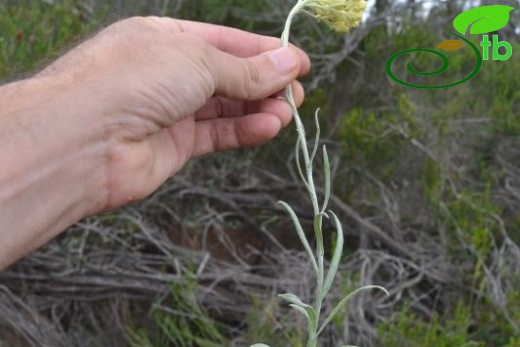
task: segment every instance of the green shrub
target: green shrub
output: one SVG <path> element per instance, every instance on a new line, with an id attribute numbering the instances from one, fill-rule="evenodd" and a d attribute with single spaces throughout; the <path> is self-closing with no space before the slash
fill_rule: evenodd
<path id="1" fill-rule="evenodd" d="M 474 339 L 474 334 L 470 333 L 472 325 L 471 313 L 462 303 L 456 307 L 452 317 L 440 317 L 436 314 L 430 319 L 426 319 L 410 312 L 405 307 L 401 312 L 396 321 L 390 322 L 381 326 L 379 332 L 380 340 L 378 345 L 385 346 L 418 347 L 487 347 L 486 343 Z"/>
<path id="2" fill-rule="evenodd" d="M 172 284 L 169 297 L 165 300 L 161 300 L 162 304 L 160 306 L 156 305 L 151 314 L 153 324 L 142 328 L 136 327 L 130 327 L 129 332 L 132 346 L 140 347 L 219 347 L 229 345 L 227 338 L 222 331 L 218 324 L 214 321 L 200 304 L 195 294 L 197 283 L 187 277 L 187 283 Z"/>
<path id="3" fill-rule="evenodd" d="M 0 80 L 11 79 L 35 70 L 58 56 L 66 47 L 76 43 L 104 20 L 104 12 L 99 9 L 94 13 L 78 1 L 70 0 L 45 1 L 41 0 L 8 0 L 0 2 L 0 16 L 2 24 L 0 34 Z"/>

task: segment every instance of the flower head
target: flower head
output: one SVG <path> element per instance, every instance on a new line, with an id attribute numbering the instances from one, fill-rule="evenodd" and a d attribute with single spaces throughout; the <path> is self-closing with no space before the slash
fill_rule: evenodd
<path id="1" fill-rule="evenodd" d="M 317 19 L 324 22 L 336 31 L 345 33 L 351 29 L 357 27 L 361 22 L 366 5 L 365 0 L 309 0 L 305 7 L 308 8 Z"/>

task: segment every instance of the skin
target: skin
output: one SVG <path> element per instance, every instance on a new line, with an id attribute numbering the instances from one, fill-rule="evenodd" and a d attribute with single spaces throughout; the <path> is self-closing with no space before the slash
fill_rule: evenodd
<path id="1" fill-rule="evenodd" d="M 167 179 L 179 171 L 190 158 L 222 150 L 259 145 L 275 137 L 292 118 L 290 106 L 279 97 L 282 89 L 292 83 L 297 104 L 303 101 L 303 90 L 296 78 L 308 72 L 310 64 L 306 53 L 294 47 L 280 49 L 280 40 L 215 25 L 155 17 L 135 17 L 115 23 L 74 49 L 31 78 L 0 87 L 0 270 L 45 243 L 82 218 L 114 209 L 134 200 L 143 199 L 154 191 Z"/>

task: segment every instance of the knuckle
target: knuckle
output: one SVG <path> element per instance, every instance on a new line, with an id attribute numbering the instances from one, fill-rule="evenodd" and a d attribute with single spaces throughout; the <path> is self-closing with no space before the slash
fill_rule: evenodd
<path id="1" fill-rule="evenodd" d="M 190 50 L 191 59 L 194 64 L 193 69 L 193 76 L 198 78 L 200 82 L 199 85 L 205 88 L 206 97 L 209 97 L 214 94 L 216 86 L 220 83 L 218 74 L 214 73 L 215 66 L 214 61 L 215 52 L 213 47 L 207 44 L 204 40 L 197 36 L 192 34 L 190 34 L 185 37 L 188 41 L 188 46 L 185 48 Z"/>
<path id="2" fill-rule="evenodd" d="M 210 56 L 208 44 L 204 40 L 198 36 L 194 34 L 188 33 L 182 33 L 182 34 L 171 38 L 174 44 L 171 46 L 182 50 L 187 54 L 189 51 L 189 56 L 198 61 L 205 62 Z"/>

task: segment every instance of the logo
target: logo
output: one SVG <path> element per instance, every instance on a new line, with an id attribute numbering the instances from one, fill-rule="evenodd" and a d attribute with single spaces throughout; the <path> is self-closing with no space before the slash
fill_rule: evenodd
<path id="1" fill-rule="evenodd" d="M 510 59 L 513 53 L 513 48 L 510 43 L 500 40 L 498 34 L 486 35 L 504 27 L 508 24 L 510 17 L 510 12 L 515 9 L 509 6 L 501 5 L 489 5 L 471 9 L 462 13 L 455 18 L 453 22 L 453 26 L 457 32 L 445 31 L 449 34 L 457 38 L 440 43 L 436 48 L 449 51 L 455 51 L 467 45 L 475 52 L 476 63 L 474 68 L 470 74 L 462 80 L 447 84 L 441 85 L 418 85 L 407 82 L 397 77 L 392 71 L 392 65 L 395 60 L 404 55 L 415 52 L 434 54 L 442 60 L 442 66 L 435 71 L 423 72 L 419 71 L 413 67 L 411 62 L 408 62 L 407 69 L 410 73 L 420 76 L 432 76 L 440 74 L 448 69 L 449 65 L 448 57 L 437 50 L 422 48 L 418 48 L 401 51 L 393 55 L 387 60 L 386 67 L 386 71 L 389 77 L 398 83 L 412 88 L 431 89 L 449 88 L 463 83 L 468 81 L 477 75 L 481 68 L 484 60 L 504 61 Z M 469 35 L 483 35 L 479 48 L 465 37 Z"/>

